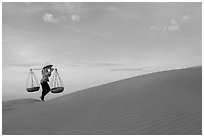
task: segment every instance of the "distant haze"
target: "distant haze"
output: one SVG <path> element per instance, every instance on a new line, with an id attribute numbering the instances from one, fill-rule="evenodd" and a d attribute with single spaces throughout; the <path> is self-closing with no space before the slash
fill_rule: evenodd
<path id="1" fill-rule="evenodd" d="M 52 98 L 86 88 L 134 76 L 157 71 L 202 65 L 202 3 L 189 3 L 191 2 L 182 3 L 178 2 L 174 3 L 128 3 L 87 3 L 28 3 L 11 3 L 3 2 L 2 7 L 2 62 L 3 100 L 32 97 L 33 98 L 39 98 L 41 92 L 33 93 L 27 93 L 25 89 L 29 68 L 40 68 L 48 62 L 53 64 L 55 68 L 58 68 L 61 77 L 64 83 L 65 89 L 64 93 L 57 95 L 49 94 L 46 99 Z M 39 81 L 41 77 L 40 71 L 35 71 Z"/>

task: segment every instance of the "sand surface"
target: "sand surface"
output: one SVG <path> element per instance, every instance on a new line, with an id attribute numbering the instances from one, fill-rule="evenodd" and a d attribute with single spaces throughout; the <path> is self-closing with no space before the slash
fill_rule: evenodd
<path id="1" fill-rule="evenodd" d="M 122 134 L 128 135 L 132 134 L 159 135 L 165 135 L 174 134 L 178 135 L 183 134 L 202 134 L 202 68 L 199 67 L 177 70 L 154 73 L 127 79 L 87 89 L 43 102 L 33 99 L 22 99 L 3 102 L 2 111 L 2 129 L 3 135 L 11 134 L 20 135 L 40 135 L 45 134 L 49 135 L 60 134 L 73 134 L 77 135 L 82 134 L 94 134 L 96 135 L 101 134 L 118 135 Z"/>

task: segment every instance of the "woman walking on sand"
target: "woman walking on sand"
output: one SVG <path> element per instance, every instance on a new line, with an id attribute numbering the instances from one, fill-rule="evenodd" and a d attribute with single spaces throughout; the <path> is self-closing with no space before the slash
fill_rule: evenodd
<path id="1" fill-rule="evenodd" d="M 53 70 L 55 70 L 51 67 L 54 65 L 48 64 L 44 66 L 42 70 L 42 78 L 40 82 L 42 87 L 42 93 L 41 97 L 40 97 L 43 102 L 44 100 L 45 95 L 49 93 L 50 91 L 50 87 L 48 83 L 49 81 L 49 77 L 50 77 Z"/>

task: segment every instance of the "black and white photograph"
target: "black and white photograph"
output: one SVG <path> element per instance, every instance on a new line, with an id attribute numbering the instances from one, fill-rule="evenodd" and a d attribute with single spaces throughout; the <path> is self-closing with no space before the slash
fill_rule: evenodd
<path id="1" fill-rule="evenodd" d="M 6 2 L 2 3 L 2 135 L 202 135 L 202 2 L 135 2 L 118 1 L 109 2 L 105 1 L 95 2 L 29 2 Z"/>

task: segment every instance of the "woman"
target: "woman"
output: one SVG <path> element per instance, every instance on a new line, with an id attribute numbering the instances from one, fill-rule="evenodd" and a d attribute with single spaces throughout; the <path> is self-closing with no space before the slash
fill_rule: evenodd
<path id="1" fill-rule="evenodd" d="M 50 91 L 50 87 L 48 83 L 49 81 L 49 77 L 50 77 L 53 70 L 55 70 L 51 67 L 54 65 L 48 64 L 50 65 L 45 65 L 47 66 L 43 67 L 42 72 L 42 78 L 40 82 L 42 87 L 42 93 L 41 97 L 40 97 L 43 102 L 44 100 L 45 95 L 49 93 Z"/>

